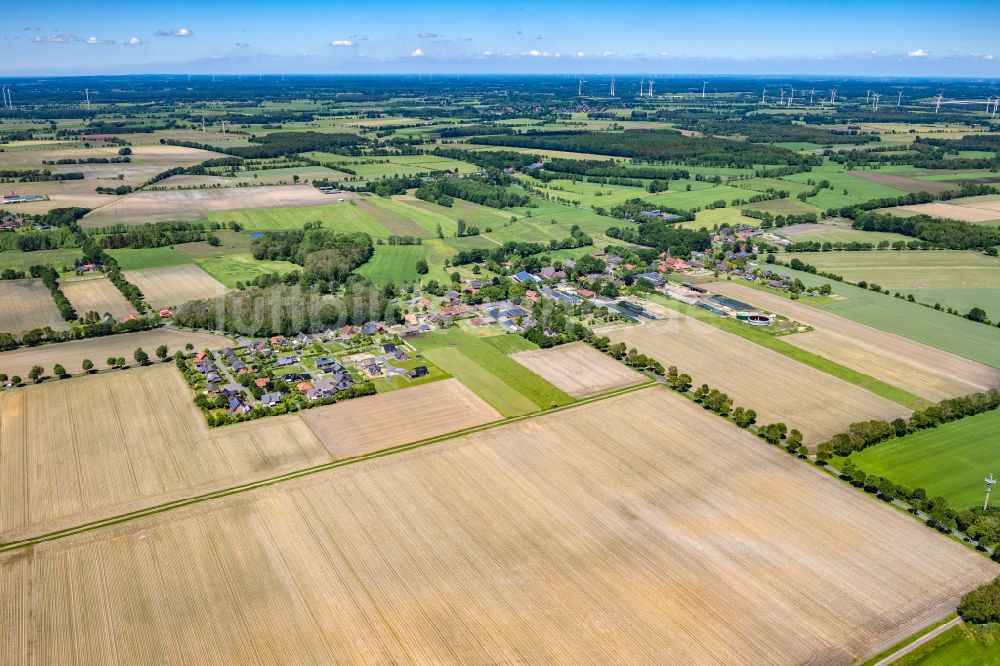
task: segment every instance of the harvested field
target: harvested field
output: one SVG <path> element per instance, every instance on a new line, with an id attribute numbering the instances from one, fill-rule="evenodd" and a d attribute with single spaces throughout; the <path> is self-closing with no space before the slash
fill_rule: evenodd
<path id="1" fill-rule="evenodd" d="M 66 322 L 62 317 L 49 291 L 40 279 L 25 279 L 21 280 L 0 280 L 0 331 L 18 334 L 31 329 L 49 326 L 57 330 L 68 328 Z"/>
<path id="2" fill-rule="evenodd" d="M 520 352 L 510 355 L 514 360 L 575 398 L 582 398 L 647 381 L 644 376 L 582 342 L 559 345 L 549 349 L 540 349 Z"/>
<path id="3" fill-rule="evenodd" d="M 708 286 L 711 290 L 749 303 L 771 312 L 785 315 L 794 320 L 814 327 L 814 331 L 782 337 L 786 342 L 934 401 L 1000 386 L 1000 370 L 903 337 L 876 329 L 774 294 L 731 283 L 713 283 Z"/>
<path id="4" fill-rule="evenodd" d="M 807 444 L 814 445 L 845 429 L 852 422 L 873 419 L 890 419 L 910 413 L 900 405 L 747 340 L 670 310 L 668 318 L 645 324 L 599 330 L 600 334 L 609 336 L 613 342 L 623 342 L 666 366 L 676 365 L 680 372 L 690 374 L 696 387 L 704 383 L 728 394 L 734 399 L 734 406 L 755 409 L 760 424 L 783 422 L 801 431 Z"/>
<path id="5" fill-rule="evenodd" d="M 981 222 L 1000 221 L 1000 210 L 968 205 L 955 205 L 947 203 L 928 203 L 912 205 L 899 206 L 898 209 L 914 213 L 975 223 Z"/>
<path id="6" fill-rule="evenodd" d="M 849 174 L 863 179 L 910 193 L 925 192 L 933 194 L 959 189 L 959 187 L 953 183 L 926 180 L 895 174 L 858 170 L 848 172 Z"/>
<path id="7" fill-rule="evenodd" d="M 962 593 L 995 577 L 997 565 L 876 500 L 802 463 L 662 388 L 651 390 L 476 434 L 450 442 L 32 547 L 0 557 L 1 613 L 9 630 L 0 634 L 0 652 L 9 663 L 453 663 L 846 664 L 883 649 L 952 611 Z"/>
<path id="8" fill-rule="evenodd" d="M 295 207 L 329 204 L 330 198 L 312 186 L 304 185 L 156 191 L 140 191 L 125 196 L 90 213 L 80 221 L 83 227 L 97 227 L 114 224 L 141 224 L 149 222 L 172 220 L 201 220 L 208 212 L 248 209 Z"/>
<path id="9" fill-rule="evenodd" d="M 193 264 L 180 264 L 176 265 L 129 271 L 124 274 L 127 280 L 133 283 L 142 291 L 146 301 L 154 308 L 177 306 L 190 300 L 220 296 L 226 291 L 225 287 L 201 268 Z"/>
<path id="10" fill-rule="evenodd" d="M 0 541 L 8 541 L 202 492 L 330 460 L 323 447 L 297 415 L 275 417 L 209 430 L 177 368 L 167 364 L 63 381 L 52 381 L 0 394 Z"/>
<path id="11" fill-rule="evenodd" d="M 376 451 L 393 446 L 417 441 L 501 419 L 502 415 L 468 389 L 458 379 L 448 379 L 405 389 L 351 400 L 302 412 L 303 418 L 325 445 L 333 458 L 338 459 Z"/>
<path id="12" fill-rule="evenodd" d="M 80 317 L 91 311 L 97 312 L 101 317 L 106 313 L 110 313 L 114 319 L 120 320 L 128 314 L 137 314 L 135 309 L 125 298 L 115 285 L 102 275 L 96 275 L 77 278 L 66 278 L 60 281 L 60 287 Z"/>
<path id="13" fill-rule="evenodd" d="M 226 337 L 206 333 L 182 331 L 168 328 L 158 328 L 147 331 L 107 336 L 54 344 L 48 344 L 37 347 L 26 347 L 0 353 L 0 371 L 10 376 L 17 375 L 25 378 L 33 365 L 41 365 L 49 374 L 55 364 L 62 364 L 71 375 L 82 372 L 81 361 L 86 358 L 92 360 L 98 369 L 103 369 L 107 357 L 124 357 L 130 363 L 135 349 L 140 346 L 152 357 L 156 348 L 161 345 L 167 345 L 170 354 L 182 349 L 188 343 L 193 344 L 195 349 L 216 348 L 232 345 L 232 340 Z"/>

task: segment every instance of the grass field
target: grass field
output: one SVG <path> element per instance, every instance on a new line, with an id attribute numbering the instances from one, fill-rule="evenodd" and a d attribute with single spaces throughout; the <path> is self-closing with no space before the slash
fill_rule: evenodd
<path id="1" fill-rule="evenodd" d="M 845 243 L 855 242 L 864 243 L 878 243 L 882 241 L 894 242 L 899 241 L 907 242 L 914 239 L 900 234 L 885 232 L 871 232 L 853 229 L 848 225 L 838 224 L 820 223 L 818 224 L 801 224 L 788 226 L 772 230 L 776 233 L 794 242 Z"/>
<path id="2" fill-rule="evenodd" d="M 873 418 L 890 419 L 910 413 L 904 407 L 741 337 L 725 332 L 693 318 L 670 311 L 664 319 L 640 325 L 609 327 L 595 331 L 661 362 L 665 366 L 676 365 L 680 372 L 690 374 L 696 387 L 703 383 L 731 395 L 735 406 L 755 409 L 760 424 L 782 422 L 801 431 L 807 444 L 813 445 L 824 441 L 853 422 Z M 832 395 L 838 396 L 834 402 L 828 398 Z"/>
<path id="3" fill-rule="evenodd" d="M 355 399 L 306 411 L 303 415 L 304 420 L 325 445 L 334 459 L 359 455 L 464 429 L 502 418 L 499 413 L 456 379 L 447 379 L 402 390 Z"/>
<path id="4" fill-rule="evenodd" d="M 549 349 L 540 349 L 515 353 L 512 358 L 573 397 L 579 399 L 646 381 L 645 377 L 617 361 L 584 343 L 580 342 L 562 345 Z"/>
<path id="5" fill-rule="evenodd" d="M 16 250 L 0 250 L 0 270 L 9 269 L 27 272 L 32 265 L 51 265 L 59 272 L 65 267 L 74 269 L 81 253 L 77 249 L 57 249 L 55 250 L 43 250 L 27 252 Z"/>
<path id="6" fill-rule="evenodd" d="M 167 345 L 170 354 L 182 350 L 187 343 L 193 344 L 195 349 L 214 348 L 230 345 L 232 341 L 226 337 L 205 333 L 183 331 L 162 327 L 147 331 L 99 337 L 54 344 L 48 344 L 37 347 L 24 347 L 9 351 L 0 352 L 0 371 L 10 376 L 18 375 L 26 379 L 30 368 L 37 363 L 50 375 L 55 364 L 62 364 L 69 374 L 82 373 L 82 359 L 90 359 L 97 369 L 104 369 L 107 357 L 123 357 L 131 364 L 133 351 L 141 346 L 152 358 L 156 348 L 161 345 Z"/>
<path id="7" fill-rule="evenodd" d="M 842 300 L 825 303 L 817 307 L 848 319 L 974 360 L 1000 369 L 1000 330 L 889 296 L 834 281 L 801 271 L 780 267 L 780 273 L 801 279 L 804 284 L 817 286 L 829 283 L 834 291 Z"/>
<path id="8" fill-rule="evenodd" d="M 899 666 L 1000 666 L 1000 632 L 996 626 L 984 628 L 962 624 L 948 630 L 894 663 Z"/>
<path id="9" fill-rule="evenodd" d="M 49 291 L 40 279 L 30 279 L 0 281 L 0 331 L 18 334 L 31 329 L 49 326 L 56 330 L 67 329 L 67 323 L 62 317 Z"/>
<path id="10" fill-rule="evenodd" d="M 421 277 L 416 270 L 416 261 L 426 258 L 427 248 L 423 245 L 380 245 L 375 247 L 374 254 L 370 260 L 353 272 L 367 278 L 378 284 L 392 282 L 397 285 L 416 282 Z"/>
<path id="11" fill-rule="evenodd" d="M 0 465 L 0 542 L 67 524 L 77 524 L 114 513 L 219 486 L 262 477 L 280 471 L 330 460 L 325 449 L 298 416 L 275 417 L 210 431 L 200 411 L 193 403 L 190 390 L 174 366 L 167 364 L 43 384 L 0 393 L 0 437 L 4 452 Z"/>
<path id="12" fill-rule="evenodd" d="M 218 296 L 224 293 L 225 287 L 204 270 L 193 264 L 182 264 L 161 267 L 127 271 L 124 276 L 142 291 L 145 299 L 154 309 L 179 305 L 191 300 Z"/>
<path id="13" fill-rule="evenodd" d="M 128 314 L 137 314 L 135 309 L 113 283 L 101 274 L 79 277 L 65 278 L 60 281 L 60 287 L 80 317 L 92 311 L 102 316 L 106 313 L 111 314 L 113 318 L 120 320 Z"/>
<path id="14" fill-rule="evenodd" d="M 488 341 L 461 331 L 457 326 L 446 330 L 429 333 L 414 338 L 409 341 L 424 355 L 446 372 L 455 377 L 505 416 L 525 414 L 548 408 L 554 404 L 563 405 L 574 401 L 569 395 L 520 365 Z"/>
<path id="15" fill-rule="evenodd" d="M 661 388 L 649 390 L 466 436 L 460 439 L 41 545 L 0 557 L 0 614 L 13 629 L 0 633 L 0 653 L 11 663 L 103 662 L 150 663 L 167 656 L 174 663 L 472 663 L 596 663 L 849 663 L 897 642 L 955 607 L 959 594 L 996 576 L 997 565 L 903 515 Z"/>
<path id="16" fill-rule="evenodd" d="M 327 205 L 300 207 L 239 210 L 207 214 L 208 221 L 224 224 L 235 222 L 239 224 L 247 231 L 275 231 L 301 229 L 306 223 L 319 221 L 326 228 L 344 232 L 363 232 L 375 237 L 386 237 L 390 233 L 374 220 L 358 206 L 348 200 L 342 203 L 329 203 L 329 198 Z"/>
<path id="17" fill-rule="evenodd" d="M 172 247 L 159 247 L 155 248 L 109 250 L 108 253 L 116 260 L 123 271 L 157 268 L 189 263 L 189 259 Z"/>
<path id="18" fill-rule="evenodd" d="M 863 280 L 905 294 L 913 294 L 918 301 L 931 304 L 939 303 L 944 307 L 952 307 L 964 313 L 977 306 L 985 309 L 991 319 L 1000 320 L 1000 259 L 988 256 L 980 252 L 940 250 L 934 251 L 888 251 L 796 253 L 797 257 L 821 270 L 838 274 L 852 282 Z"/>
<path id="19" fill-rule="evenodd" d="M 887 477 L 895 482 L 914 488 L 921 487 L 926 489 L 929 497 L 944 496 L 953 508 L 963 508 L 982 503 L 984 495 L 984 478 L 989 473 L 1000 468 L 1000 412 L 995 411 L 978 415 L 892 440 L 868 448 L 851 456 L 859 468 L 870 474 Z"/>

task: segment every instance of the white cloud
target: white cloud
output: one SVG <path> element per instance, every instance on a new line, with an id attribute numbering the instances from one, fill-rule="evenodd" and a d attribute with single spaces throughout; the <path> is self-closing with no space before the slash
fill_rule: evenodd
<path id="1" fill-rule="evenodd" d="M 990 61 L 994 60 L 994 56 L 991 54 L 986 54 L 982 56 L 984 60 Z"/>
<path id="2" fill-rule="evenodd" d="M 32 38 L 32 41 L 39 43 L 70 43 L 78 41 L 76 37 L 69 33 L 59 33 L 61 34 L 56 34 L 41 36 L 36 36 Z"/>
<path id="3" fill-rule="evenodd" d="M 106 40 L 100 39 L 94 36 L 91 36 L 84 40 L 86 44 L 91 45 L 113 44 L 115 42 L 112 40 Z"/>
<path id="4" fill-rule="evenodd" d="M 423 57 L 425 54 L 422 49 L 418 48 L 411 52 L 411 57 Z"/>
<path id="5" fill-rule="evenodd" d="M 579 50 L 576 54 L 576 57 L 581 58 L 582 58 L 585 56 L 584 52 L 580 51 Z"/>
<path id="6" fill-rule="evenodd" d="M 244 42 L 237 42 L 234 47 L 241 48 L 249 48 L 251 44 Z"/>
<path id="7" fill-rule="evenodd" d="M 907 52 L 907 57 L 918 57 L 920 58 L 929 56 L 929 52 L 923 49 L 917 49 L 915 50 L 911 50 Z"/>
<path id="8" fill-rule="evenodd" d="M 137 46 L 143 44 L 142 40 L 135 36 L 132 36 L 124 45 L 131 46 Z"/>
<path id="9" fill-rule="evenodd" d="M 339 40 L 333 40 L 330 42 L 330 46 L 335 47 L 353 47 L 357 45 L 353 40 L 349 39 L 341 39 Z"/>
<path id="10" fill-rule="evenodd" d="M 22 31 L 27 31 L 36 32 L 40 31 L 40 28 L 36 26 L 25 26 Z"/>
<path id="11" fill-rule="evenodd" d="M 532 50 L 525 52 L 524 55 L 531 57 L 539 57 L 543 55 L 542 52 L 536 49 L 532 49 Z"/>
<path id="12" fill-rule="evenodd" d="M 601 53 L 602 57 L 609 57 L 613 56 L 613 52 L 609 51 L 605 51 Z"/>
<path id="13" fill-rule="evenodd" d="M 437 33 L 431 32 L 420 32 L 417 36 L 423 39 L 436 38 L 440 37 L 441 35 Z"/>
<path id="14" fill-rule="evenodd" d="M 480 55 L 484 57 L 488 57 L 493 55 L 491 51 L 487 50 L 480 53 Z"/>
<path id="15" fill-rule="evenodd" d="M 156 36 L 179 37 L 188 37 L 193 35 L 193 32 L 187 28 L 181 27 L 182 28 L 168 29 L 159 29 L 154 33 Z"/>

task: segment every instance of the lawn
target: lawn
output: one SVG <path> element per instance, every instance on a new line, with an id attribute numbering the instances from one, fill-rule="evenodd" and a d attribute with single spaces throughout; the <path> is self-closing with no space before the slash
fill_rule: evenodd
<path id="1" fill-rule="evenodd" d="M 221 253 L 214 256 L 209 256 L 198 259 L 194 262 L 228 288 L 235 288 L 238 282 L 246 283 L 258 276 L 267 273 L 286 273 L 296 270 L 301 270 L 301 266 L 285 261 L 255 260 L 251 254 L 227 254 Z"/>
<path id="2" fill-rule="evenodd" d="M 876 283 L 887 289 L 913 295 L 918 301 L 930 304 L 939 303 L 945 307 L 952 307 L 964 313 L 974 307 L 984 308 L 992 320 L 1000 319 L 1000 259 L 979 252 L 942 250 L 928 251 L 888 251 L 800 253 L 795 255 L 805 262 L 813 265 L 822 270 L 840 275 L 853 282 L 863 280 Z"/>
<path id="3" fill-rule="evenodd" d="M 294 208 L 276 208 L 239 210 L 208 213 L 207 220 L 226 225 L 234 221 L 248 231 L 275 231 L 300 229 L 308 222 L 321 221 L 324 228 L 347 232 L 362 231 L 374 237 L 387 237 L 389 232 L 358 207 L 350 202 L 335 204 Z"/>
<path id="4" fill-rule="evenodd" d="M 553 403 L 563 405 L 574 401 L 570 396 L 508 357 L 505 349 L 499 349 L 495 344 L 505 346 L 509 343 L 497 343 L 491 344 L 488 340 L 470 335 L 454 326 L 446 330 L 430 333 L 411 339 L 411 343 L 425 356 L 449 374 L 459 379 L 473 391 L 505 416 L 522 415 L 551 407 Z"/>
<path id="5" fill-rule="evenodd" d="M 890 232 L 872 232 L 854 229 L 849 226 L 839 224 L 807 225 L 806 226 L 796 225 L 789 227 L 773 229 L 774 232 L 794 242 L 845 243 L 855 242 L 876 244 L 884 240 L 891 243 L 897 241 L 910 242 L 913 238 Z"/>
<path id="6" fill-rule="evenodd" d="M 1000 411 L 993 411 L 956 421 L 873 446 L 850 456 L 857 466 L 870 475 L 884 476 L 895 482 L 914 488 L 925 488 L 929 496 L 944 496 L 953 508 L 963 508 L 981 503 L 984 497 L 984 478 L 991 473 L 1000 473 Z"/>
<path id="7" fill-rule="evenodd" d="M 182 264 L 191 262 L 190 258 L 177 251 L 172 247 L 159 247 L 155 248 L 131 249 L 121 249 L 109 250 L 108 252 L 119 264 L 122 270 L 136 270 L 163 267 Z"/>
<path id="8" fill-rule="evenodd" d="M 778 266 L 778 272 L 798 278 L 807 285 L 830 284 L 834 293 L 842 300 L 833 300 L 817 306 L 845 318 L 914 340 L 1000 369 L 1000 329 L 973 322 L 965 319 L 900 299 L 831 280 L 812 274 Z"/>
<path id="9" fill-rule="evenodd" d="M 423 245 L 377 245 L 372 258 L 353 272 L 381 285 L 392 281 L 396 285 L 415 282 L 421 278 L 416 270 L 416 262 L 426 257 L 428 248 Z"/>

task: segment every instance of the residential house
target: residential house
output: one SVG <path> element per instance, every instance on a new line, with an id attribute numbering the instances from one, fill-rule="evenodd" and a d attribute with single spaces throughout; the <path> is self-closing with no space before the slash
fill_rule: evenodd
<path id="1" fill-rule="evenodd" d="M 259 401 L 264 405 L 270 407 L 274 407 L 282 399 L 283 395 L 281 392 L 273 392 L 264 394 Z"/>
<path id="2" fill-rule="evenodd" d="M 254 384 L 259 388 L 267 388 L 272 384 L 272 380 L 268 378 L 264 377 L 265 378 L 258 378 L 254 380 Z"/>
<path id="3" fill-rule="evenodd" d="M 269 341 L 272 346 L 283 346 L 287 344 L 287 339 L 283 336 L 279 335 L 271 337 Z"/>
<path id="4" fill-rule="evenodd" d="M 381 329 L 381 325 L 375 322 L 366 322 L 361 329 L 361 333 L 368 336 L 373 336 Z"/>
<path id="5" fill-rule="evenodd" d="M 520 283 L 524 283 L 528 282 L 533 283 L 538 283 L 542 281 L 541 279 L 524 271 L 521 271 L 512 276 L 514 280 Z"/>
<path id="6" fill-rule="evenodd" d="M 418 366 L 409 371 L 408 375 L 412 378 L 416 378 L 426 376 L 428 375 L 428 368 L 425 366 Z"/>
<path id="7" fill-rule="evenodd" d="M 278 357 L 275 361 L 275 366 L 280 367 L 285 367 L 297 364 L 300 360 L 294 356 L 284 356 L 282 357 Z"/>

